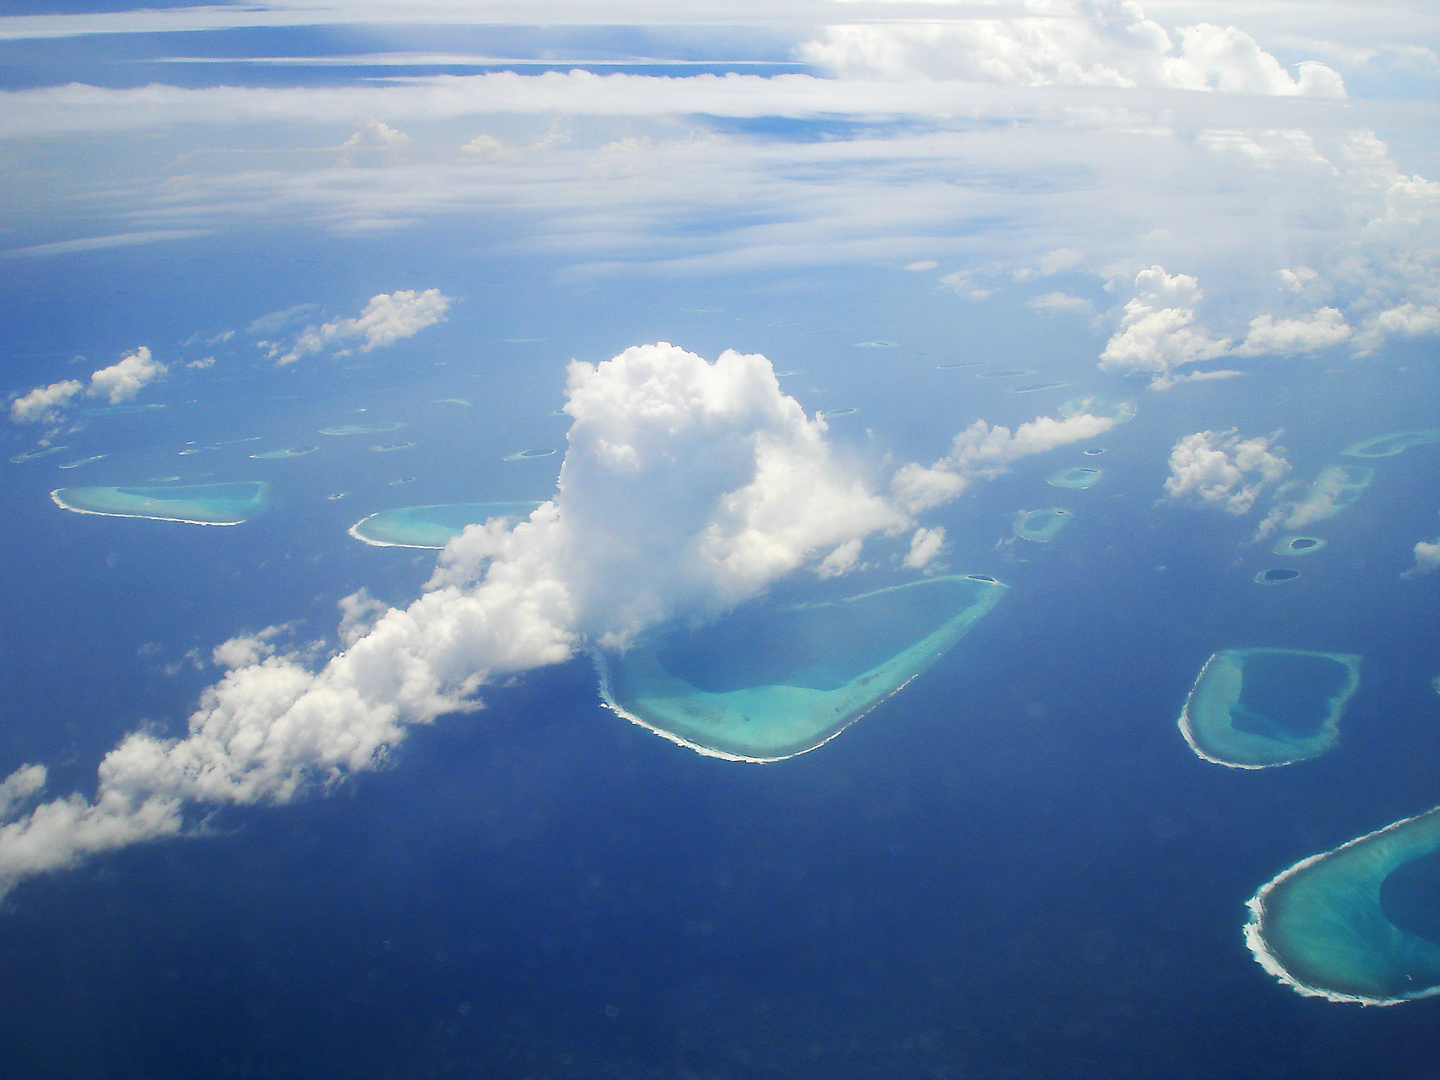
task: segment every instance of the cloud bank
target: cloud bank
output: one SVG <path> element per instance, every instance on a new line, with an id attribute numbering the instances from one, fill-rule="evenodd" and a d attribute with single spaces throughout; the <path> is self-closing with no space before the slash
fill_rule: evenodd
<path id="1" fill-rule="evenodd" d="M 1281 432 L 1243 439 L 1232 429 L 1224 432 L 1203 431 L 1184 436 L 1173 446 L 1169 459 L 1170 475 L 1163 484 L 1169 500 L 1216 508 L 1237 516 L 1249 512 L 1265 485 L 1281 478 L 1290 468 L 1281 448 L 1274 445 Z"/>

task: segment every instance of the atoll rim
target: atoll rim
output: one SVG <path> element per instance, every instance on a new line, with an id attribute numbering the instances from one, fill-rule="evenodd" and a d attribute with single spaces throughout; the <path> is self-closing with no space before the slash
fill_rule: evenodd
<path id="1" fill-rule="evenodd" d="M 1197 756 L 1209 762 L 1239 769 L 1259 769 L 1291 764 L 1323 754 L 1339 741 L 1339 724 L 1346 705 L 1358 687 L 1360 656 L 1277 648 L 1227 649 L 1213 654 L 1202 667 L 1177 723 L 1185 740 Z"/>
<path id="2" fill-rule="evenodd" d="M 199 525 L 225 526 L 238 525 L 264 511 L 268 505 L 269 485 L 262 482 L 234 482 L 226 483 L 156 487 L 74 487 L 57 489 L 51 493 L 52 500 L 62 508 L 76 513 L 115 517 L 143 518 Z"/>
<path id="3" fill-rule="evenodd" d="M 1302 860 L 1265 884 L 1247 904 L 1251 912 L 1244 938 L 1255 959 L 1272 975 L 1301 994 L 1333 1001 L 1388 1006 L 1440 995 L 1440 942 L 1401 926 L 1410 910 L 1419 910 L 1432 915 L 1424 932 L 1440 939 L 1440 926 L 1434 926 L 1433 914 L 1437 898 L 1422 884 L 1422 896 L 1405 896 L 1414 886 L 1405 880 L 1409 866 L 1434 859 L 1440 848 L 1440 811 L 1440 806 L 1349 842 L 1332 851 Z"/>
<path id="4" fill-rule="evenodd" d="M 436 504 L 396 508 L 372 514 L 353 525 L 349 531 L 350 535 L 371 546 L 440 549 L 452 538 L 461 534 L 467 525 L 479 524 L 496 517 L 521 518 L 528 516 L 540 503 L 515 501 Z"/>
<path id="5" fill-rule="evenodd" d="M 383 433 L 402 429 L 408 425 L 402 422 L 375 422 L 377 423 L 337 425 L 320 429 L 318 433 L 328 436 L 346 436 Z"/>
<path id="6" fill-rule="evenodd" d="M 955 644 L 1004 594 L 1007 586 L 987 576 L 941 576 L 841 599 L 778 609 L 761 601 L 699 629 L 673 628 L 649 633 L 624 653 L 596 652 L 605 704 L 620 715 L 664 737 L 706 755 L 747 762 L 771 762 L 808 752 L 824 744 L 924 671 Z"/>

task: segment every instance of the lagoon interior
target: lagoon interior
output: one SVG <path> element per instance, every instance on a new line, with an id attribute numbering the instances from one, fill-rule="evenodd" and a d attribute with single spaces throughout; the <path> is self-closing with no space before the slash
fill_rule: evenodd
<path id="1" fill-rule="evenodd" d="M 131 517 L 209 525 L 238 525 L 267 509 L 270 486 L 261 481 L 156 487 L 71 487 L 57 489 L 51 493 L 52 500 L 61 507 L 78 513 L 122 517 Z"/>
<path id="2" fill-rule="evenodd" d="M 539 504 L 532 502 L 478 502 L 402 507 L 372 514 L 351 527 L 351 535 L 373 545 L 441 549 L 452 538 L 461 534 L 467 525 L 482 523 L 494 517 L 524 518 Z"/>

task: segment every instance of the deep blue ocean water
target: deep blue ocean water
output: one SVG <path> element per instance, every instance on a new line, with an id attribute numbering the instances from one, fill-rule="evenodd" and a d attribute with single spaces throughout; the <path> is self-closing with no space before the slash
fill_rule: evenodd
<path id="1" fill-rule="evenodd" d="M 164 390 L 165 410 L 92 419 L 69 443 L 106 459 L 63 473 L 48 459 L 9 466 L 0 524 L 7 561 L 1 668 L 6 766 L 46 761 L 53 791 L 93 790 L 95 761 L 125 733 L 147 723 L 175 733 L 214 671 L 185 661 L 236 633 L 293 620 L 296 642 L 334 634 L 336 599 L 361 586 L 395 604 L 417 595 L 434 554 L 363 546 L 344 534 L 361 516 L 393 506 L 548 495 L 560 457 L 504 462 L 514 450 L 563 447 L 563 364 L 662 336 L 712 357 L 722 346 L 765 350 L 806 408 L 857 408 L 831 425 L 841 445 L 931 461 L 971 419 L 1016 423 L 1055 408 L 1072 389 L 1021 395 L 944 363 L 1048 354 L 1043 375 L 1140 401 L 1138 418 L 1100 439 L 1101 459 L 1064 449 L 1026 461 L 934 515 L 949 531 L 953 570 L 995 575 L 1012 591 L 940 664 L 819 751 L 765 767 L 702 759 L 602 710 L 589 664 L 581 660 L 484 693 L 489 708 L 413 733 L 392 768 L 288 807 L 217 813 L 206 837 L 134 848 L 19 887 L 0 915 L 0 1040 L 9 1073 L 29 1077 L 837 1077 L 1433 1080 L 1440 1072 L 1434 1003 L 1368 1011 L 1299 998 L 1258 968 L 1241 941 L 1245 899 L 1286 865 L 1440 802 L 1437 579 L 1401 580 L 1414 540 L 1435 534 L 1440 446 L 1415 447 L 1384 461 L 1360 502 L 1310 530 L 1330 541 L 1291 583 L 1256 586 L 1254 573 L 1276 564 L 1268 543 L 1247 545 L 1256 520 L 1158 505 L 1169 447 L 1184 431 L 1281 428 L 1297 480 L 1307 481 L 1357 438 L 1430 423 L 1440 408 L 1434 353 L 1398 351 L 1302 381 L 1281 361 L 1259 365 L 1242 394 L 1207 383 L 1153 395 L 1093 372 L 1094 343 L 1062 336 L 995 349 L 996 335 L 913 310 L 872 282 L 849 282 L 847 295 L 690 295 L 678 284 L 614 314 L 620 286 L 579 286 L 563 311 L 519 281 L 511 310 L 470 287 L 471 308 L 407 347 L 403 363 L 274 369 L 220 363 L 201 393 L 180 376 Z M 1335 751 L 1301 765 L 1246 774 L 1198 761 L 1174 725 L 1198 669 L 1216 649 L 1256 645 L 1361 653 L 1363 674 Z M 132 483 L 173 470 L 198 483 L 262 478 L 276 485 L 272 510 L 240 528 L 199 528 L 64 514 L 46 496 L 61 483 Z M 1053 544 L 1027 544 L 1009 531 L 1016 510 L 1055 504 L 1075 514 Z M 1098 460 L 1107 471 L 1093 489 L 1060 493 L 1043 483 L 1057 468 Z M 396 435 L 320 437 L 322 425 L 395 420 L 411 425 Z M 251 461 L 250 452 L 307 443 L 321 449 L 291 461 Z M 35 355 L 79 348 L 60 318 Z M 120 349 L 143 339 L 139 317 L 114 331 Z M 415 433 L 419 446 L 386 454 L 368 447 Z M 890 583 L 892 572 L 854 574 L 853 591 Z M 190 439 L 216 449 L 178 457 Z"/>

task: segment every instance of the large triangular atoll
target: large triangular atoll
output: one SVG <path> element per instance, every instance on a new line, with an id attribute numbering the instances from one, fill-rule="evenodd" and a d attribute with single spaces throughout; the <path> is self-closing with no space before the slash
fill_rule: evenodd
<path id="1" fill-rule="evenodd" d="M 675 742 L 710 756 L 749 762 L 772 762 L 816 749 L 916 677 L 953 646 L 1004 595 L 1007 586 L 985 575 L 935 577 L 828 602 L 779 607 L 766 603 L 752 604 L 698 629 L 670 628 L 650 633 L 626 651 L 596 654 L 605 703 L 617 713 Z"/>

